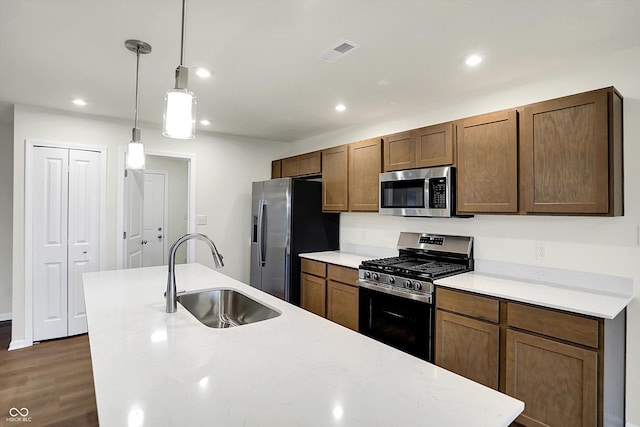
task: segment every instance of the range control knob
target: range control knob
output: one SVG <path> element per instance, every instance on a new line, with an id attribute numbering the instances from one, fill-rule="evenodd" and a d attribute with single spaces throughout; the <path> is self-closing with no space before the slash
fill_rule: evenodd
<path id="1" fill-rule="evenodd" d="M 364 272 L 364 277 L 368 279 L 369 278 L 371 277 L 371 273 L 369 271 L 365 271 L 367 272 Z"/>
<path id="2" fill-rule="evenodd" d="M 379 278 L 379 274 L 377 273 L 372 273 L 372 277 L 374 281 L 375 280 L 377 281 Z"/>
<path id="3" fill-rule="evenodd" d="M 411 288 L 412 286 L 411 281 L 409 280 L 405 280 L 403 284 L 405 288 Z"/>
<path id="4" fill-rule="evenodd" d="M 420 282 L 416 281 L 413 284 L 413 289 L 417 290 L 421 290 L 422 288 L 422 284 Z"/>
<path id="5" fill-rule="evenodd" d="M 393 277 L 389 277 L 388 279 L 388 283 L 390 284 L 394 284 L 395 282 L 395 278 Z"/>

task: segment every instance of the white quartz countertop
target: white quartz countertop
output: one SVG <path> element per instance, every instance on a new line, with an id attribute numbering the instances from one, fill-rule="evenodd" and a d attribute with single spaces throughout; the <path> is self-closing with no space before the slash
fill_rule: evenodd
<path id="1" fill-rule="evenodd" d="M 325 251 L 323 252 L 319 252 L 303 253 L 299 254 L 300 257 L 322 262 L 358 269 L 362 261 L 375 258 L 373 257 L 360 255 L 338 251 Z"/>
<path id="2" fill-rule="evenodd" d="M 633 294 L 625 295 L 550 283 L 522 279 L 475 272 L 469 272 L 436 280 L 435 285 L 492 296 L 587 315 L 608 319 L 613 319 L 628 305 L 633 298 Z"/>
<path id="3" fill-rule="evenodd" d="M 101 427 L 120 426 L 336 426 L 461 426 L 507 426 L 525 408 L 521 402 L 321 318 L 199 264 L 178 265 L 176 273 L 178 291 L 222 287 L 236 289 L 282 312 L 277 318 L 229 329 L 214 329 L 204 326 L 179 304 L 177 313 L 165 314 L 166 267 L 160 267 L 87 273 L 83 277 L 98 414 Z"/>

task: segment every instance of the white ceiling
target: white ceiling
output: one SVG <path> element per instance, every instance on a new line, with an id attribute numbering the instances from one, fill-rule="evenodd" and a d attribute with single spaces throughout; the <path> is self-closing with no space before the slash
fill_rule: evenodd
<path id="1" fill-rule="evenodd" d="M 640 45 L 640 0 L 187 0 L 185 65 L 191 68 L 189 87 L 198 96 L 198 119 L 209 118 L 213 124 L 197 129 L 284 141 L 293 141 L 401 112 L 438 99 L 462 95 L 520 81 L 569 63 Z M 0 0 L 0 122 L 11 122 L 10 105 L 16 103 L 132 120 L 134 115 L 135 55 L 124 48 L 124 40 L 134 37 L 152 44 L 153 52 L 140 58 L 140 121 L 161 123 L 164 91 L 173 86 L 174 69 L 179 64 L 181 0 Z M 320 54 L 342 38 L 359 43 L 361 47 L 333 63 L 320 60 Z M 464 56 L 476 52 L 486 58 L 475 70 L 463 65 Z M 196 65 L 214 69 L 214 76 L 205 81 L 193 75 Z M 84 97 L 89 105 L 79 108 L 70 103 L 71 97 Z M 341 114 L 333 109 L 341 101 L 349 108 Z"/>

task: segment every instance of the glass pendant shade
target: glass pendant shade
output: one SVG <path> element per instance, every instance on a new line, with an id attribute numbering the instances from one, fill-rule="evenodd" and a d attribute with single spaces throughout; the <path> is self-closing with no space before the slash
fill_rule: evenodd
<path id="1" fill-rule="evenodd" d="M 176 88 L 167 90 L 165 98 L 165 107 L 163 117 L 163 135 L 170 138 L 181 139 L 190 139 L 195 137 L 196 113 L 196 96 L 187 89 Z"/>
<path id="2" fill-rule="evenodd" d="M 127 169 L 134 170 L 145 170 L 145 160 L 144 147 L 141 142 L 131 142 L 128 144 L 127 157 Z"/>

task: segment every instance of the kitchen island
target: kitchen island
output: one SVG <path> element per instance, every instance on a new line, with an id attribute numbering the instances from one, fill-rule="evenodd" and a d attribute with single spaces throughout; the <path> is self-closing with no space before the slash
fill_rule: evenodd
<path id="1" fill-rule="evenodd" d="M 165 314 L 166 266 L 88 273 L 83 276 L 99 422 L 102 427 L 119 426 L 330 426 L 508 426 L 525 407 L 521 402 L 321 318 L 199 264 L 177 265 L 176 278 L 178 291 L 221 287 L 235 289 L 280 312 L 278 317 L 229 329 L 214 329 L 203 325 L 178 303 L 177 313 Z"/>

